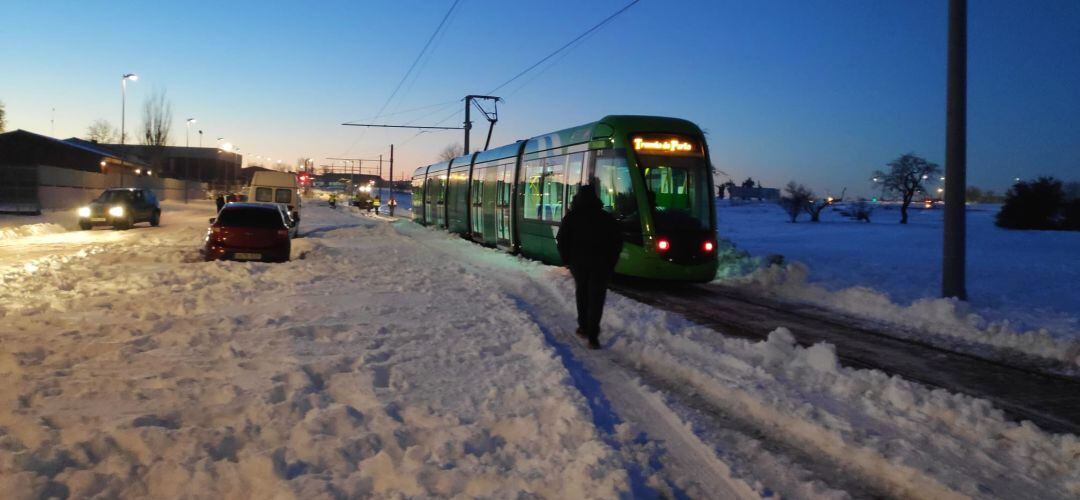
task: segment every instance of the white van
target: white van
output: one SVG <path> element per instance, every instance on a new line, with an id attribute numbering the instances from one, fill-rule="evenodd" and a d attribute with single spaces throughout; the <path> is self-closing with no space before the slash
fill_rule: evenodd
<path id="1" fill-rule="evenodd" d="M 300 218 L 301 200 L 296 173 L 272 171 L 255 171 L 248 193 L 248 201 L 277 203 L 286 205 L 294 220 L 298 222 Z"/>

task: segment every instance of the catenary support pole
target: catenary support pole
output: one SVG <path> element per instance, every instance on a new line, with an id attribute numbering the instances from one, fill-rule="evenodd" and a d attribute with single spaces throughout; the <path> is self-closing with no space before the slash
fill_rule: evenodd
<path id="1" fill-rule="evenodd" d="M 470 153 L 470 135 L 472 123 L 471 122 L 471 101 L 473 96 L 466 96 L 465 101 L 465 119 L 463 129 L 464 127 L 464 139 L 463 154 L 466 155 Z"/>
<path id="2" fill-rule="evenodd" d="M 949 8 L 948 57 L 947 66 L 946 145 L 944 240 L 942 283 L 942 295 L 963 300 L 967 298 L 965 282 L 966 260 L 966 216 L 965 212 L 966 168 L 966 91 L 967 0 L 950 0 Z"/>

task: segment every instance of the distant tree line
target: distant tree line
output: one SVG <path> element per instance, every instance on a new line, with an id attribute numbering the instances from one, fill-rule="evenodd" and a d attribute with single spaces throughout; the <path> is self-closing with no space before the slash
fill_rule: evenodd
<path id="1" fill-rule="evenodd" d="M 967 186 L 965 193 L 966 203 L 1003 203 L 1002 207 L 996 218 L 996 224 L 1000 227 L 1012 229 L 1059 230 L 1080 230 L 1080 182 L 1063 182 L 1052 177 L 1040 177 L 1034 180 L 1017 182 L 1004 196 L 975 186 Z M 912 153 L 907 153 L 888 163 L 888 169 L 874 171 L 872 180 L 875 186 L 881 190 L 883 198 L 900 200 L 900 224 L 908 223 L 908 209 L 915 199 L 932 198 L 926 194 L 938 182 L 944 180 L 941 167 Z M 784 188 L 779 204 L 784 210 L 790 222 L 795 223 L 802 214 L 809 214 L 811 222 L 818 222 L 825 208 L 843 201 L 844 189 L 839 197 L 818 197 L 809 187 L 791 180 Z M 835 210 L 841 215 L 859 221 L 869 222 L 875 205 L 861 198 Z M 729 181 L 719 187 L 722 198 L 724 189 L 737 186 L 734 182 Z M 756 184 L 748 178 L 741 186 L 752 187 Z"/>

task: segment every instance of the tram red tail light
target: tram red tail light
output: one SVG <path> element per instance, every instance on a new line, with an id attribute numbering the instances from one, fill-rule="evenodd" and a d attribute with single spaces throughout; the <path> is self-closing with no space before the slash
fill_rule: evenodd
<path id="1" fill-rule="evenodd" d="M 657 246 L 658 250 L 663 251 L 667 251 L 670 247 L 670 243 L 668 240 L 664 239 L 659 239 L 657 242 Z"/>
<path id="2" fill-rule="evenodd" d="M 710 241 L 708 241 L 703 244 L 703 248 L 705 252 L 712 252 L 714 248 L 714 244 Z"/>

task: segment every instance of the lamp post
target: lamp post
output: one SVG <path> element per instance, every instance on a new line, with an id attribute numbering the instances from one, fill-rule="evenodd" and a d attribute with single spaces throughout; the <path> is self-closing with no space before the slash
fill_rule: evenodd
<path id="1" fill-rule="evenodd" d="M 190 125 L 197 122 L 195 118 L 188 118 L 186 121 L 186 147 L 190 147 Z"/>
<path id="2" fill-rule="evenodd" d="M 126 81 L 130 80 L 133 81 L 138 81 L 138 75 L 132 73 L 122 75 L 121 85 L 122 83 L 122 105 L 121 140 L 121 145 L 125 144 L 126 100 Z"/>
<path id="3" fill-rule="evenodd" d="M 199 138 L 199 146 L 201 149 L 202 145 L 203 130 L 198 130 Z"/>
<path id="4" fill-rule="evenodd" d="M 125 144 L 126 134 L 125 128 L 126 122 L 126 81 L 130 80 L 133 81 L 138 81 L 138 76 L 133 73 L 123 74 L 121 82 L 122 90 L 122 109 L 121 132 L 121 146 Z M 121 176 L 121 187 L 124 183 L 124 171 L 126 168 L 125 162 L 126 154 L 122 149 L 120 155 L 121 166 L 120 170 Z"/>

